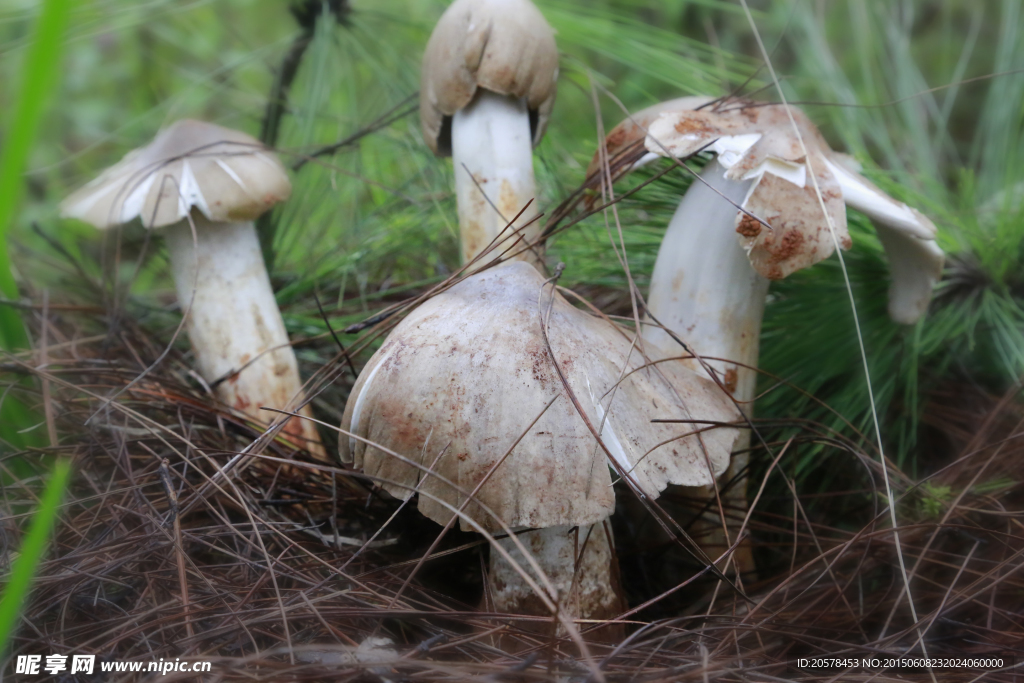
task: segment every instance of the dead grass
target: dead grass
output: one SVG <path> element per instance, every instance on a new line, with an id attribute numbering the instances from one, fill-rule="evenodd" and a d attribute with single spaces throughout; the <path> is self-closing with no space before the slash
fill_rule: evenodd
<path id="1" fill-rule="evenodd" d="M 397 509 L 355 471 L 323 467 L 209 397 L 177 347 L 164 353 L 171 333 L 150 331 L 129 314 L 56 302 L 31 310 L 36 339 L 47 339 L 47 367 L 37 368 L 41 354 L 7 357 L 2 368 L 7 390 L 40 404 L 39 383 L 16 383 L 26 377 L 48 380 L 48 405 L 59 444 L 51 449 L 9 454 L 3 459 L 5 566 L 9 564 L 53 454 L 71 455 L 77 468 L 48 559 L 42 566 L 12 653 L 97 653 L 104 660 L 210 659 L 214 671 L 205 680 L 353 680 L 464 681 L 597 680 L 597 670 L 609 681 L 932 680 L 928 672 L 869 669 L 814 671 L 795 668 L 797 657 L 877 658 L 921 650 L 920 633 L 931 657 L 996 654 L 1024 663 L 1024 485 L 1024 413 L 1014 394 L 996 400 L 979 390 L 948 386 L 934 395 L 930 409 L 930 474 L 917 482 L 893 468 L 904 549 L 920 623 L 912 623 L 903 592 L 876 459 L 858 451 L 854 441 L 800 422 L 797 437 L 754 451 L 753 495 L 766 483 L 748 522 L 761 577 L 745 579 L 746 600 L 694 564 L 672 543 L 617 515 L 618 554 L 630 602 L 626 640 L 611 646 L 592 641 L 589 666 L 569 637 L 540 638 L 521 618 L 479 611 L 486 543 L 474 534 L 450 531 L 404 592 L 398 592 L 440 529 L 407 506 L 367 545 Z M 353 376 L 329 339 L 308 342 L 327 361 L 318 374 L 318 406 L 341 406 Z M 832 475 L 813 490 L 794 490 L 790 470 L 799 449 L 822 444 Z M 935 671 L 936 681 L 1016 680 L 1014 672 Z M 676 499 L 663 507 L 678 512 L 699 503 Z M 625 310 L 625 301 L 608 291 L 606 305 Z M 767 436 L 779 425 L 760 424 Z"/>

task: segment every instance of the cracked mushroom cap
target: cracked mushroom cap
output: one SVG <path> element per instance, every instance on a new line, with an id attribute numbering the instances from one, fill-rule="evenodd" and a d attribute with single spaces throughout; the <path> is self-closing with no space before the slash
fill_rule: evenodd
<path id="1" fill-rule="evenodd" d="M 754 269 L 765 278 L 780 279 L 831 256 L 835 245 L 822 206 L 823 202 L 841 248 L 851 247 L 844 203 L 872 217 L 889 258 L 892 275 L 889 311 L 892 318 L 901 323 L 914 323 L 926 310 L 934 284 L 940 278 L 945 256 L 935 242 L 936 231 L 934 224 L 920 212 L 888 196 L 859 173 L 860 168 L 852 158 L 832 150 L 818 130 L 798 108 L 790 107 L 799 138 L 784 106 L 729 99 L 695 109 L 682 98 L 672 106 L 658 105 L 637 115 L 649 122 L 643 144 L 649 154 L 684 158 L 701 151 L 715 153 L 728 179 L 754 181 L 741 207 L 772 227 L 771 231 L 743 212 L 736 211 L 736 231 Z M 621 151 L 644 134 L 635 124 L 624 122 L 609 134 Z M 645 160 L 639 152 L 634 152 L 636 168 Z M 821 202 L 815 190 L 815 182 L 821 193 Z"/>
<path id="2" fill-rule="evenodd" d="M 363 369 L 346 406 L 342 428 L 428 468 L 441 453 L 433 471 L 469 492 L 475 489 L 495 463 L 527 432 L 478 492 L 477 498 L 512 527 L 594 524 L 614 512 L 614 495 L 607 457 L 573 405 L 548 352 L 541 327 L 541 314 L 552 304 L 547 333 L 556 360 L 581 407 L 616 462 L 648 496 L 655 497 L 669 484 L 706 485 L 726 468 L 737 428 L 715 427 L 696 436 L 679 437 L 708 425 L 651 423 L 654 418 L 689 419 L 718 423 L 736 421 L 740 415 L 723 391 L 673 360 L 631 373 L 645 364 L 627 331 L 575 308 L 553 290 L 530 264 L 513 261 L 473 275 L 418 307 L 395 329 Z M 464 500 L 447 484 L 365 442 L 341 435 L 341 458 L 386 481 L 381 486 L 397 497 L 407 500 L 417 487 L 458 507 Z M 452 512 L 425 496 L 419 497 L 420 512 L 444 525 Z M 474 503 L 465 510 L 488 530 L 500 527 Z"/>
<path id="3" fill-rule="evenodd" d="M 161 131 L 149 145 L 131 152 L 97 178 L 72 194 L 60 204 L 63 217 L 76 218 L 103 229 L 127 223 L 138 216 L 146 228 L 157 228 L 173 224 L 185 218 L 194 206 L 213 222 L 240 222 L 253 220 L 275 204 L 288 198 L 291 188 L 285 169 L 273 154 L 254 138 L 246 134 L 201 121 L 181 120 Z"/>
<path id="4" fill-rule="evenodd" d="M 667 112 L 682 110 L 691 110 L 711 104 L 715 100 L 707 96 L 687 96 L 662 102 L 633 113 L 614 127 L 607 135 L 604 142 L 607 159 L 611 164 L 616 158 L 627 155 L 631 148 L 641 147 L 650 126 L 658 117 Z M 640 154 L 635 154 L 627 161 L 628 165 L 622 172 L 612 175 L 616 179 L 642 165 L 645 157 L 657 158 L 643 148 Z M 600 150 L 594 155 L 587 169 L 587 176 L 591 176 L 600 170 L 601 163 Z"/>
<path id="5" fill-rule="evenodd" d="M 451 154 L 451 116 L 470 103 L 479 87 L 496 93 L 525 99 L 530 114 L 533 145 L 538 144 L 543 136 L 555 99 L 559 57 L 553 31 L 537 8 L 528 0 L 455 0 L 437 23 L 425 50 L 421 73 L 420 112 L 424 138 L 431 150 L 444 157 Z"/>

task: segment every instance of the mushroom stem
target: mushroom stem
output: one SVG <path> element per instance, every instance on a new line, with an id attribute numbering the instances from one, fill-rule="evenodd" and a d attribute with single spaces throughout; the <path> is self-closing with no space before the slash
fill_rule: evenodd
<path id="1" fill-rule="evenodd" d="M 176 290 L 183 312 L 188 311 L 186 324 L 200 374 L 209 383 L 216 383 L 215 390 L 220 400 L 267 425 L 280 418 L 279 414 L 260 410 L 263 406 L 285 410 L 294 408 L 303 396 L 295 354 L 290 344 L 265 266 L 253 222 L 227 223 L 209 221 L 198 211 L 192 211 L 196 237 L 188 220 L 168 226 L 165 233 Z M 313 423 L 299 418 L 290 418 L 281 432 L 318 459 L 327 461 L 326 455 Z M 309 406 L 297 411 L 304 416 L 311 416 Z"/>
<path id="2" fill-rule="evenodd" d="M 497 94 L 481 88 L 471 103 L 454 114 L 452 122 L 452 147 L 463 261 L 468 262 L 481 252 L 500 234 L 504 238 L 492 255 L 498 255 L 522 233 L 524 240 L 511 249 L 510 254 L 522 251 L 525 246 L 538 238 L 540 229 L 536 221 L 518 233 L 505 227 L 536 194 L 532 157 L 530 118 L 525 101 L 521 98 Z M 523 252 L 517 258 L 537 266 L 542 262 L 538 247 Z M 535 218 L 538 213 L 535 202 L 519 218 L 512 227 L 519 228 Z"/>
<path id="3" fill-rule="evenodd" d="M 685 194 L 672 218 L 660 247 L 651 281 L 648 306 L 653 317 L 695 349 L 699 355 L 726 358 L 736 362 L 707 361 L 738 401 L 747 402 L 753 399 L 757 373 L 736 364 L 757 365 L 761 324 L 769 281 L 755 272 L 739 242 L 734 228 L 738 205 L 743 201 L 753 181 L 733 181 L 724 177 L 724 169 L 715 161 L 711 161 Z M 666 331 L 650 324 L 644 328 L 644 338 L 665 349 L 680 349 Z M 688 361 L 695 370 L 704 372 L 696 360 Z"/>
<path id="4" fill-rule="evenodd" d="M 695 180 L 681 201 L 670 222 L 658 254 L 651 283 L 648 305 L 651 315 L 694 349 L 699 355 L 727 359 L 734 362 L 706 360 L 749 418 L 752 414 L 756 385 L 760 332 L 769 281 L 753 270 L 734 229 L 738 205 L 744 201 L 753 181 L 729 181 L 716 159 L 706 166 L 699 179 Z M 695 536 L 711 558 L 719 556 L 729 546 L 718 515 L 717 505 L 713 505 Z M 727 482 L 747 467 L 750 436 L 745 430 L 736 442 L 730 464 L 722 480 Z M 724 509 L 742 510 L 746 509 L 746 479 L 739 480 L 722 495 Z M 649 324 L 644 331 L 644 338 L 677 355 L 683 352 L 664 329 Z M 744 573 L 755 569 L 748 545 L 739 546 L 733 557 L 737 570 Z M 685 496 L 714 499 L 713 487 L 682 487 Z M 689 360 L 692 369 L 707 374 L 697 360 Z"/>
<path id="5" fill-rule="evenodd" d="M 605 522 L 588 526 L 556 526 L 519 533 L 518 539 L 529 551 L 558 593 L 557 601 L 573 618 L 592 619 L 609 619 L 620 613 L 624 607 L 616 564 Z M 496 612 L 549 616 L 549 612 L 519 572 L 524 571 L 537 578 L 512 540 L 504 537 L 498 541 L 518 564 L 518 568 L 509 563 L 497 552 L 491 552 L 488 590 Z M 549 628 L 550 622 L 525 622 L 528 630 L 534 624 L 541 633 Z M 603 629 L 599 638 L 605 640 L 608 636 Z"/>

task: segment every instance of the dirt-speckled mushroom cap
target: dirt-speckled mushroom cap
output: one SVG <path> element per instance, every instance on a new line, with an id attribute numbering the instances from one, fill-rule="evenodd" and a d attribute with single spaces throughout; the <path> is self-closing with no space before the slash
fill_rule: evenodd
<path id="1" fill-rule="evenodd" d="M 765 278 L 779 279 L 828 257 L 834 250 L 834 242 L 808 171 L 812 169 L 840 245 L 844 249 L 851 247 L 842 192 L 837 181 L 824 161 L 822 150 L 829 148 L 815 128 L 798 109 L 793 114 L 811 159 L 809 166 L 784 107 L 737 101 L 727 101 L 716 106 L 697 111 L 674 111 L 664 113 L 649 126 L 645 145 L 650 152 L 664 156 L 686 157 L 703 149 L 716 153 L 728 179 L 755 181 L 742 207 L 771 226 L 771 231 L 745 213 L 737 212 L 736 229 L 753 268 Z"/>
<path id="2" fill-rule="evenodd" d="M 619 124 L 609 133 L 606 143 L 609 159 L 625 153 L 642 139 L 647 155 L 637 149 L 613 169 L 614 181 L 654 155 L 684 158 L 700 151 L 715 153 L 730 180 L 753 180 L 752 186 L 741 207 L 771 225 L 771 231 L 742 211 L 737 211 L 735 229 L 755 271 L 770 279 L 779 279 L 830 256 L 835 245 L 810 175 L 812 171 L 841 248 L 851 247 L 844 204 L 863 212 L 873 219 L 890 261 L 892 276 L 889 313 L 896 322 L 913 323 L 924 313 L 943 268 L 944 255 L 935 242 L 937 230 L 932 222 L 918 211 L 888 196 L 864 177 L 854 159 L 831 149 L 819 131 L 798 108 L 790 107 L 799 137 L 784 107 L 734 99 L 719 100 L 690 97 L 665 102 L 645 109 Z M 596 153 L 587 174 L 600 170 Z M 800 143 L 801 138 L 807 151 L 806 157 Z"/>
<path id="3" fill-rule="evenodd" d="M 146 228 L 157 228 L 176 223 L 186 217 L 194 206 L 213 222 L 239 222 L 253 220 L 275 204 L 288 198 L 291 188 L 285 169 L 273 154 L 254 138 L 246 134 L 201 121 L 181 120 L 161 131 L 149 145 L 131 152 L 97 178 L 72 194 L 61 203 L 61 215 L 82 220 L 102 229 L 124 224 L 139 216 Z"/>
<path id="4" fill-rule="evenodd" d="M 543 136 L 555 99 L 559 57 L 553 31 L 537 8 L 528 0 L 455 0 L 439 20 L 427 44 L 421 69 L 420 114 L 424 138 L 431 150 L 440 155 L 449 156 L 451 116 L 470 103 L 479 87 L 499 94 L 524 98 L 530 113 L 533 143 L 537 145 Z"/>
<path id="5" fill-rule="evenodd" d="M 742 212 L 737 212 L 736 230 L 755 270 L 768 279 L 780 279 L 831 256 L 835 246 L 829 227 L 830 221 L 843 250 L 851 246 L 844 203 L 864 211 L 882 225 L 918 240 L 935 240 L 936 228 L 925 216 L 886 195 L 849 168 L 848 158 L 832 150 L 817 129 L 798 108 L 791 107 L 792 122 L 785 106 L 760 104 L 738 100 L 728 100 L 698 111 L 672 111 L 661 114 L 649 127 L 645 145 L 650 152 L 666 156 L 685 157 L 704 149 L 716 153 L 728 179 L 755 181 L 741 207 L 771 225 L 772 231 Z M 814 184 L 822 192 L 820 202 Z M 829 218 L 822 213 L 822 200 Z"/>
<path id="6" fill-rule="evenodd" d="M 604 142 L 607 158 L 609 162 L 634 144 L 641 143 L 646 137 L 648 128 L 661 114 L 671 111 L 696 109 L 712 102 L 713 98 L 706 96 L 686 96 L 656 104 L 631 114 L 614 127 L 607 135 Z M 587 176 L 592 175 L 600 169 L 601 159 L 600 150 L 594 154 L 587 170 Z"/>
<path id="7" fill-rule="evenodd" d="M 563 524 L 592 524 L 613 513 L 614 497 L 606 455 L 573 405 L 546 349 L 540 318 L 551 299 L 551 287 L 529 263 L 511 262 L 474 275 L 422 304 L 398 325 L 364 368 L 350 396 L 341 427 L 426 467 L 443 451 L 433 471 L 471 492 L 553 398 L 557 398 L 482 487 L 477 498 L 511 525 L 539 528 Z M 705 485 L 726 468 L 738 430 L 727 426 L 680 438 L 699 426 L 650 422 L 655 418 L 706 420 L 715 423 L 740 419 L 733 404 L 718 387 L 672 360 L 631 373 L 645 363 L 627 331 L 575 308 L 556 293 L 549 318 L 548 336 L 556 359 L 581 407 L 617 462 L 646 494 L 655 498 L 668 484 Z M 450 486 L 360 440 L 341 435 L 341 459 L 390 482 L 382 486 L 394 496 L 407 500 L 416 486 L 457 506 L 463 502 Z M 452 513 L 427 497 L 419 497 L 420 512 L 440 523 L 447 523 Z M 488 529 L 498 527 L 473 503 L 466 510 Z"/>

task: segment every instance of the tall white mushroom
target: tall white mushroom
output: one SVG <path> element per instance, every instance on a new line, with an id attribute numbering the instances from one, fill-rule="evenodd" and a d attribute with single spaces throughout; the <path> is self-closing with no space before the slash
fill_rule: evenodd
<path id="1" fill-rule="evenodd" d="M 346 407 L 341 428 L 428 468 L 441 453 L 432 471 L 470 493 L 479 488 L 474 499 L 491 509 L 511 528 L 534 529 L 519 536 L 556 588 L 563 605 L 580 618 L 601 619 L 616 615 L 623 606 L 614 588 L 613 555 L 605 521 L 615 508 L 610 463 L 587 423 L 597 432 L 614 462 L 641 493 L 654 499 L 668 484 L 706 485 L 725 469 L 738 429 L 726 426 L 691 435 L 709 424 L 680 426 L 650 422 L 654 418 L 684 418 L 715 423 L 732 422 L 740 417 L 729 399 L 715 385 L 672 360 L 647 368 L 630 332 L 571 306 L 527 263 L 509 262 L 473 275 L 418 307 L 394 329 L 360 374 Z M 408 499 L 417 489 L 431 495 L 419 497 L 419 511 L 440 524 L 449 523 L 453 513 L 433 497 L 457 507 L 466 503 L 465 496 L 444 482 L 362 440 L 341 437 L 341 458 L 383 481 L 383 488 L 400 499 Z M 533 590 L 497 552 L 491 552 L 489 591 L 499 612 L 547 614 Z M 502 526 L 471 501 L 464 510 L 487 530 L 498 531 Z M 508 539 L 499 542 L 515 557 L 522 557 Z"/>
<path id="2" fill-rule="evenodd" d="M 263 423 L 271 423 L 279 416 L 259 409 L 263 406 L 279 409 L 293 408 L 304 398 L 297 365 L 270 283 L 252 221 L 291 193 L 291 187 L 283 166 L 269 150 L 249 135 L 204 122 L 183 119 L 160 132 L 151 144 L 129 153 L 125 158 L 62 202 L 62 214 L 107 229 L 139 218 L 146 229 L 160 229 L 166 238 L 175 285 L 200 375 L 214 386 L 220 400 Z M 327 459 L 313 422 L 290 417 L 281 430 L 291 440 L 321 459 Z M 311 417 L 308 405 L 299 412 Z"/>
<path id="3" fill-rule="evenodd" d="M 503 232 L 508 246 L 516 236 L 504 228 L 536 195 L 531 149 L 542 137 L 554 103 L 558 70 L 558 54 L 553 32 L 538 9 L 528 0 L 455 0 L 440 18 L 427 44 L 422 66 L 420 103 L 421 123 L 425 141 L 437 155 L 453 157 L 463 261 L 468 262 Z M 513 225 L 519 228 L 537 216 L 538 211 L 535 202 Z M 540 227 L 535 223 L 521 231 L 527 243 L 537 239 Z M 536 249 L 519 256 L 538 265 L 543 258 Z M 520 242 L 512 251 L 520 251 L 524 245 Z"/>
<path id="4" fill-rule="evenodd" d="M 648 310 L 660 323 L 692 346 L 699 355 L 727 359 L 707 361 L 748 414 L 752 414 L 761 325 L 769 280 L 779 279 L 830 256 L 835 248 L 829 222 L 842 249 L 850 248 L 844 203 L 872 217 L 889 258 L 892 281 L 889 294 L 889 313 L 898 323 L 913 324 L 924 312 L 943 267 L 944 255 L 934 241 L 937 229 L 923 214 L 888 196 L 860 175 L 853 159 L 834 151 L 800 110 L 791 110 L 807 153 L 806 157 L 784 107 L 734 99 L 683 98 L 642 110 L 609 133 L 607 155 L 629 154 L 636 157 L 641 139 L 647 153 L 639 161 L 661 156 L 683 158 L 704 150 L 716 155 L 690 187 L 673 216 L 657 256 L 648 299 Z M 727 492 L 725 503 L 741 510 L 746 509 L 746 489 L 744 481 Z M 644 337 L 672 349 L 670 334 L 657 326 L 647 326 Z M 735 452 L 726 477 L 731 478 L 747 467 L 747 455 Z M 741 572 L 755 569 L 749 552 L 741 547 L 734 559 Z M 709 554 L 725 543 L 720 523 L 707 542 Z M 742 435 L 738 450 L 747 450 L 749 434 Z M 811 175 L 822 193 L 820 202 Z M 591 169 L 597 170 L 597 155 Z"/>

